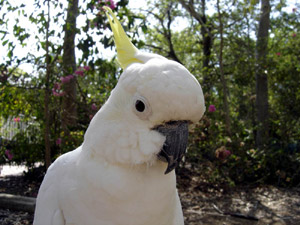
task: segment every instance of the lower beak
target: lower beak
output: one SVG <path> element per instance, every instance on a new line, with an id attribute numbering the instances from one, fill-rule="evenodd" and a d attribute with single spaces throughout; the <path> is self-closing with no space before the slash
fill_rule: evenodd
<path id="1" fill-rule="evenodd" d="M 167 170 L 166 168 L 165 174 L 169 173 L 170 172 L 178 166 L 180 162 L 186 151 L 188 140 L 188 122 L 186 121 L 172 121 L 156 127 L 154 129 L 166 137 L 166 140 L 161 150 L 158 154 L 159 159 L 168 163 Z"/>

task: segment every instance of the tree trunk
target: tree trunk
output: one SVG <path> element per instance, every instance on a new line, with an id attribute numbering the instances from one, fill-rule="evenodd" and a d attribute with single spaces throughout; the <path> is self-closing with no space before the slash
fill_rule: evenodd
<path id="1" fill-rule="evenodd" d="M 226 133 L 230 138 L 231 134 L 231 130 L 230 113 L 228 99 L 228 90 L 227 83 L 224 72 L 223 59 L 223 47 L 224 43 L 223 32 L 223 25 L 222 16 L 221 14 L 219 0 L 217 0 L 217 6 L 219 25 L 220 40 L 219 57 L 220 76 L 221 80 L 223 89 L 223 100 L 225 115 L 225 125 Z"/>
<path id="2" fill-rule="evenodd" d="M 201 33 L 203 41 L 203 68 L 206 72 L 209 68 L 209 63 L 211 55 L 212 44 L 212 40 L 210 32 L 211 32 L 211 30 L 207 23 L 207 18 L 205 12 L 206 6 L 206 2 L 205 0 L 201 0 L 202 8 L 202 14 L 201 18 L 203 23 L 201 27 Z"/>
<path id="3" fill-rule="evenodd" d="M 174 48 L 172 40 L 172 36 L 171 27 L 172 19 L 171 12 L 173 7 L 173 3 L 171 0 L 170 2 L 167 9 L 167 16 L 168 18 L 167 29 L 164 29 L 165 36 L 168 41 L 169 47 L 169 52 L 168 56 L 174 60 L 181 64 L 183 64 L 177 56 L 177 55 Z M 163 26 L 163 22 L 162 20 L 162 24 Z"/>
<path id="4" fill-rule="evenodd" d="M 267 144 L 268 138 L 269 126 L 268 121 L 269 117 L 268 112 L 268 87 L 267 64 L 268 42 L 268 32 L 270 25 L 270 4 L 269 0 L 261 0 L 261 12 L 258 30 L 256 48 L 256 67 L 257 65 L 256 72 L 256 107 L 257 127 L 256 144 L 259 149 L 263 148 Z"/>
<path id="5" fill-rule="evenodd" d="M 207 21 L 207 17 L 205 12 L 206 8 L 206 0 L 201 0 L 201 9 L 202 9 L 201 13 L 197 12 L 194 5 L 194 1 L 190 0 L 187 2 L 184 0 L 179 0 L 183 8 L 184 8 L 189 12 L 191 16 L 199 22 L 201 26 L 202 45 L 203 61 L 202 59 L 203 76 L 204 80 L 202 85 L 204 90 L 204 93 L 209 93 L 212 86 L 211 76 L 209 73 L 212 44 L 211 26 L 209 25 Z M 209 99 L 207 95 L 206 100 Z"/>
<path id="6" fill-rule="evenodd" d="M 51 162 L 51 156 L 50 135 L 50 115 L 49 111 L 50 95 L 50 91 L 49 87 L 50 83 L 50 76 L 51 70 L 50 72 L 51 67 L 50 66 L 49 45 L 49 34 L 50 14 L 50 0 L 48 0 L 48 16 L 46 28 L 46 74 L 45 87 L 44 108 L 45 128 L 44 128 L 45 148 L 45 165 L 46 169 L 50 166 Z"/>
<path id="7" fill-rule="evenodd" d="M 78 0 L 69 0 L 66 23 L 65 22 L 64 30 L 65 34 L 63 48 L 63 66 L 64 76 L 74 73 L 76 69 L 75 46 L 76 24 L 76 20 L 78 13 Z M 65 137 L 69 136 L 71 127 L 76 123 L 77 119 L 76 90 L 76 78 L 70 80 L 70 82 L 64 84 L 64 92 L 65 94 L 63 98 L 62 126 L 64 133 Z"/>

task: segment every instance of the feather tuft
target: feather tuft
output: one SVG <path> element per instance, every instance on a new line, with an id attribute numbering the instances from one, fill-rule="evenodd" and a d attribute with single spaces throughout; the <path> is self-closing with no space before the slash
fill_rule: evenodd
<path id="1" fill-rule="evenodd" d="M 129 65 L 135 62 L 142 63 L 144 63 L 135 57 L 136 53 L 137 55 L 138 50 L 132 43 L 126 34 L 122 26 L 117 18 L 110 8 L 106 6 L 102 7 L 106 10 L 106 14 L 108 18 L 114 37 L 114 40 L 116 45 L 117 53 L 117 57 L 120 64 L 123 69 L 124 69 Z"/>

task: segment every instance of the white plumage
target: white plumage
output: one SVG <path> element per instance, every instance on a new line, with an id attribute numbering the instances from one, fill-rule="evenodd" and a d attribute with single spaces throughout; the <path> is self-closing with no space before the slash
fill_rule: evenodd
<path id="1" fill-rule="evenodd" d="M 159 160 L 158 156 L 166 143 L 166 136 L 161 133 L 158 127 L 170 121 L 184 121 L 197 122 L 202 116 L 205 110 L 202 90 L 197 80 L 182 65 L 155 54 L 143 53 L 134 49 L 131 62 L 126 65 L 117 85 L 104 105 L 93 118 L 86 132 L 82 146 L 73 151 L 59 157 L 48 170 L 38 194 L 34 223 L 36 225 L 58 225 L 63 224 L 86 225 L 184 225 L 181 206 L 176 187 L 176 180 L 174 170 L 166 174 L 167 163 Z M 122 61 L 118 51 L 118 57 L 122 66 Z M 114 16 L 114 24 L 118 22 Z"/>

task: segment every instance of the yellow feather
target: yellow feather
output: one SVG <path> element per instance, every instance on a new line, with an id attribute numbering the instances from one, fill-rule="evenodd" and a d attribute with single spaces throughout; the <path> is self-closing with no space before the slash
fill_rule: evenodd
<path id="1" fill-rule="evenodd" d="M 109 7 L 106 6 L 102 7 L 106 10 L 106 14 L 109 20 L 110 25 L 113 32 L 114 38 L 115 43 L 117 51 L 117 57 L 120 64 L 123 69 L 124 69 L 130 64 L 134 62 L 138 62 L 141 63 L 143 62 L 134 57 L 138 51 L 138 50 L 132 43 L 126 34 L 119 21 L 115 15 Z"/>

